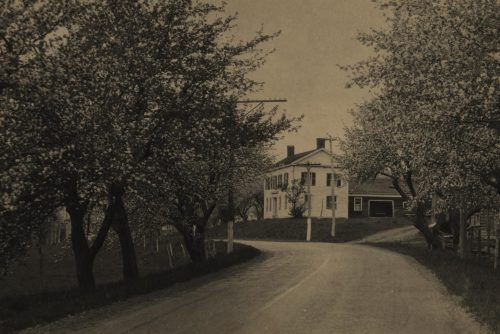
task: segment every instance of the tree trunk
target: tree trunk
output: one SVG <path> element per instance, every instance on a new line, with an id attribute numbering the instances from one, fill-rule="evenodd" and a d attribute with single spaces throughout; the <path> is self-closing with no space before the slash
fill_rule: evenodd
<path id="1" fill-rule="evenodd" d="M 263 208 L 261 211 L 260 207 L 257 211 L 257 216 L 258 220 L 263 220 L 264 215 L 263 212 Z"/>
<path id="2" fill-rule="evenodd" d="M 75 259 L 77 279 L 79 288 L 84 291 L 95 289 L 95 281 L 93 271 L 93 257 L 90 252 L 84 230 L 84 218 L 85 208 L 71 208 L 71 207 L 66 209 L 70 216 L 71 226 L 71 235 L 72 247 Z"/>
<path id="3" fill-rule="evenodd" d="M 205 260 L 206 253 L 205 248 L 205 241 L 204 228 L 197 228 L 195 232 L 191 229 L 185 229 L 179 230 L 183 236 L 188 252 L 192 261 L 196 263 L 201 262 Z"/>
<path id="4" fill-rule="evenodd" d="M 40 282 L 40 286 L 42 291 L 45 291 L 45 282 L 44 263 L 44 255 L 42 245 L 40 239 L 39 239 L 37 244 L 37 248 L 39 257 L 39 270 Z"/>
<path id="5" fill-rule="evenodd" d="M 450 208 L 449 213 L 449 220 L 450 228 L 452 232 L 453 236 L 453 241 L 455 246 L 459 244 L 460 229 L 459 216 L 459 212 L 456 210 L 451 210 Z"/>
<path id="6" fill-rule="evenodd" d="M 439 243 L 435 235 L 431 229 L 429 229 L 425 216 L 425 208 L 423 204 L 417 204 L 416 211 L 414 226 L 421 232 L 425 239 L 429 248 L 435 247 L 439 247 Z"/>
<path id="7" fill-rule="evenodd" d="M 117 233 L 121 247 L 123 268 L 123 276 L 125 281 L 133 280 L 139 277 L 136 254 L 134 245 L 129 225 L 128 218 L 121 196 L 116 196 L 115 201 L 115 209 L 112 226 L 113 230 Z"/>
<path id="8" fill-rule="evenodd" d="M 466 241 L 467 243 L 466 236 L 466 220 L 465 211 L 462 204 L 459 210 L 459 219 L 460 225 L 458 255 L 459 253 L 460 258 L 464 259 L 466 256 Z"/>
<path id="9" fill-rule="evenodd" d="M 248 215 L 249 217 L 248 211 L 250 210 L 245 210 L 243 211 L 239 211 L 238 215 L 241 217 L 243 223 L 246 224 L 248 221 Z"/>
<path id="10" fill-rule="evenodd" d="M 79 288 L 83 291 L 89 291 L 95 289 L 96 285 L 95 284 L 95 280 L 93 270 L 93 265 L 94 259 L 86 254 L 78 254 L 75 252 L 76 267 L 77 277 Z"/>

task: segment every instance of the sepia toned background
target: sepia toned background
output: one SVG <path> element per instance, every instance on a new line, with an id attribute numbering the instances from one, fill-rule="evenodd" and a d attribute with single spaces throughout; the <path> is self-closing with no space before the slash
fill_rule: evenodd
<path id="1" fill-rule="evenodd" d="M 227 4 L 227 13 L 239 13 L 238 26 L 233 33 L 242 38 L 249 37 L 262 27 L 267 32 L 281 31 L 281 35 L 268 46 L 277 50 L 269 58 L 265 66 L 255 73 L 254 77 L 266 83 L 263 91 L 255 96 L 259 98 L 287 98 L 288 102 L 282 105 L 289 115 L 305 115 L 300 132 L 288 134 L 275 146 L 275 153 L 279 158 L 285 155 L 286 145 L 295 145 L 297 153 L 310 149 L 315 145 L 315 138 L 329 133 L 334 136 L 341 134 L 344 125 L 349 125 L 351 121 L 349 110 L 368 96 L 368 92 L 355 88 L 345 89 L 347 75 L 336 65 L 353 63 L 369 57 L 372 51 L 355 40 L 358 31 L 366 31 L 373 27 L 382 27 L 385 23 L 382 13 L 371 0 L 229 0 Z"/>

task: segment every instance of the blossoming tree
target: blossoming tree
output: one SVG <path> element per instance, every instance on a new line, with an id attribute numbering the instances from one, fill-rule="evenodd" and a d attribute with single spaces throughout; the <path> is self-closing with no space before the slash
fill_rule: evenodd
<path id="1" fill-rule="evenodd" d="M 359 35 L 359 41 L 375 50 L 376 56 L 346 68 L 352 75 L 350 84 L 372 88 L 373 98 L 359 107 L 354 113 L 355 125 L 349 129 L 343 146 L 346 166 L 355 177 L 368 178 L 382 173 L 392 178 L 396 189 L 415 206 L 417 213 L 416 225 L 424 234 L 429 243 L 434 243 L 433 238 L 423 218 L 423 209 L 432 194 L 437 194 L 448 207 L 461 208 L 470 213 L 482 206 L 498 205 L 500 155 L 498 73 L 499 68 L 498 47 L 499 2 L 488 0 L 430 1 L 398 0 L 394 1 L 378 1 L 381 7 L 388 10 L 388 29 L 373 30 Z"/>

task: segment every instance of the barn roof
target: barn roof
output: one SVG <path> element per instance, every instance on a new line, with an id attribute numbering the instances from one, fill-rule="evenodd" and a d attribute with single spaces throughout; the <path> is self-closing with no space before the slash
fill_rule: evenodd
<path id="1" fill-rule="evenodd" d="M 392 184 L 392 181 L 388 178 L 377 178 L 375 179 L 366 181 L 362 183 L 353 182 L 349 182 L 349 195 L 355 195 L 376 196 L 376 195 L 400 197 L 400 194 L 396 190 Z"/>

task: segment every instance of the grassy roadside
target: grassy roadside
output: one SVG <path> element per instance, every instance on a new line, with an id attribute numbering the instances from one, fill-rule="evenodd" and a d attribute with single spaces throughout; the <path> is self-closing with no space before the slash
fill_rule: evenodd
<path id="1" fill-rule="evenodd" d="M 197 264 L 190 263 L 178 267 L 172 270 L 157 272 L 142 277 L 134 282 L 128 283 L 118 282 L 101 285 L 93 292 L 86 294 L 82 294 L 76 289 L 61 291 L 56 291 L 40 294 L 3 297 L 0 301 L 0 333 L 7 333 L 33 326 L 50 322 L 66 316 L 109 304 L 114 302 L 168 287 L 176 283 L 183 282 L 249 260 L 259 255 L 260 251 L 252 247 L 235 243 L 234 253 L 226 254 L 226 242 L 216 242 L 217 255 L 206 262 Z"/>
<path id="2" fill-rule="evenodd" d="M 338 242 L 340 243 L 358 240 L 370 235 L 398 227 L 409 226 L 408 222 L 397 222 L 390 219 L 380 219 L 373 218 L 369 219 L 338 219 L 336 227 L 336 239 L 330 238 L 331 224 L 331 219 L 313 219 L 312 226 L 312 241 L 323 242 Z M 257 240 L 298 241 L 304 241 L 306 238 L 306 219 L 291 219 L 273 219 L 243 223 L 237 223 L 234 227 L 234 237 L 238 239 Z M 220 225 L 213 228 L 208 232 L 211 237 L 218 238 L 227 238 L 227 229 L 226 225 Z"/>
<path id="3" fill-rule="evenodd" d="M 11 267 L 8 274 L 0 277 L 0 300 L 5 297 L 23 295 L 34 295 L 42 293 L 70 290 L 76 287 L 77 278 L 75 273 L 74 256 L 70 244 L 48 245 L 42 246 L 42 256 L 36 246 L 29 249 L 27 255 Z M 158 247 L 156 247 L 156 240 L 148 240 L 146 247 L 139 241 L 135 247 L 140 276 L 146 276 L 170 268 L 167 247 L 171 243 L 173 265 L 177 267 L 190 262 L 188 255 L 183 253 L 181 248 L 182 240 L 179 236 L 166 236 L 158 241 Z M 95 260 L 94 267 L 95 280 L 99 286 L 116 282 L 122 279 L 122 265 L 121 250 L 118 242 L 113 234 L 108 239 Z"/>
<path id="4" fill-rule="evenodd" d="M 440 280 L 447 288 L 451 294 L 461 297 L 462 302 L 464 307 L 472 312 L 477 319 L 490 327 L 494 333 L 500 333 L 500 274 L 493 272 L 492 266 L 490 260 L 483 258 L 474 257 L 464 261 L 458 258 L 454 253 L 447 251 L 429 251 L 423 243 L 414 240 L 406 242 L 378 243 L 370 243 L 371 246 L 379 247 L 413 257 L 420 263 L 430 269 Z"/>

